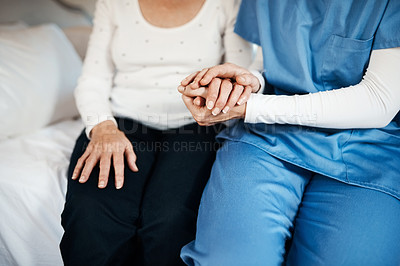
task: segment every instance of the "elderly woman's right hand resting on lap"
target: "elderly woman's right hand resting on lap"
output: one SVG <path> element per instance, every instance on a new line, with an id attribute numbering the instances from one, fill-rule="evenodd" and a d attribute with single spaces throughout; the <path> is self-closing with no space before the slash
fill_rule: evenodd
<path id="1" fill-rule="evenodd" d="M 75 181 L 80 175 L 79 182 L 84 183 L 89 179 L 90 174 L 95 166 L 100 162 L 100 171 L 98 185 L 99 188 L 104 188 L 107 186 L 111 165 L 111 159 L 113 164 L 115 175 L 115 187 L 118 189 L 122 188 L 124 180 L 124 158 L 125 156 L 129 168 L 134 172 L 138 172 L 138 168 L 136 164 L 136 156 L 131 143 L 123 132 L 118 129 L 112 121 L 107 120 L 95 126 L 91 131 L 91 140 L 84 154 L 79 159 L 75 167 L 72 177 Z"/>

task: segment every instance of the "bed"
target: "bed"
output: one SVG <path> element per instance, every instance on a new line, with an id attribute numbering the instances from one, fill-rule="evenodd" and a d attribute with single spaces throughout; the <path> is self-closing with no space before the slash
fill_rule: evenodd
<path id="1" fill-rule="evenodd" d="M 61 2 L 49 0 L 0 0 L 0 216 L 0 265 L 63 265 L 58 246 L 63 232 L 60 222 L 60 216 L 63 208 L 67 182 L 66 174 L 70 156 L 76 139 L 83 128 L 74 103 L 73 91 L 80 73 L 91 24 L 90 15 L 93 11 L 95 0 Z"/>

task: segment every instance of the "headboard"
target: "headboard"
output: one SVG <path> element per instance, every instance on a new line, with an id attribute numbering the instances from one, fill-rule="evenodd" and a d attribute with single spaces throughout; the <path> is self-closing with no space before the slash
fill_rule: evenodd
<path id="1" fill-rule="evenodd" d="M 91 18 L 96 0 L 0 0 L 0 23 L 5 23 L 9 22 L 22 21 L 29 25 L 35 25 L 45 23 L 54 23 L 63 28 L 78 26 L 91 26 Z"/>

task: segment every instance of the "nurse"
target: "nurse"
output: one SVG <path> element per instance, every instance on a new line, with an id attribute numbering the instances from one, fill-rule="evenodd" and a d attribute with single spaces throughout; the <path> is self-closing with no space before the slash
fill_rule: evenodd
<path id="1" fill-rule="evenodd" d="M 233 118 L 243 118 L 232 128 L 227 129 L 218 136 L 224 147 L 219 151 L 208 183 L 202 197 L 197 224 L 197 238 L 182 249 L 181 256 L 188 265 L 324 265 L 400 265 L 400 44 L 400 0 L 309 1 L 305 0 L 243 0 L 235 31 L 244 38 L 262 47 L 265 84 L 247 70 L 232 64 L 216 66 L 194 74 L 185 79 L 179 89 L 183 94 L 183 100 L 199 124 L 208 125 Z M 215 90 L 215 86 L 210 86 L 206 94 L 200 92 L 199 87 L 206 87 L 219 79 L 229 80 L 234 84 L 240 84 L 255 91 L 262 90 L 264 94 L 253 93 L 246 104 L 232 105 L 229 99 L 235 93 L 226 86 Z"/>

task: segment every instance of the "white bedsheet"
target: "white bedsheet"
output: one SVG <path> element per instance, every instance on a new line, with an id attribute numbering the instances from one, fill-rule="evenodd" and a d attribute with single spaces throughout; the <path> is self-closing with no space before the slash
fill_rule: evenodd
<path id="1" fill-rule="evenodd" d="M 81 120 L 67 120 L 45 128 L 32 134 L 0 142 L 0 265 L 49 265 L 53 266 L 62 265 L 61 257 L 58 246 L 63 232 L 60 222 L 60 216 L 63 208 L 67 184 L 66 174 L 70 156 L 76 139 L 83 127 Z"/>

